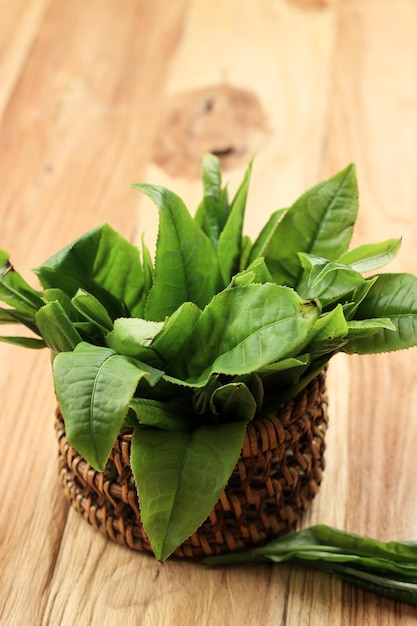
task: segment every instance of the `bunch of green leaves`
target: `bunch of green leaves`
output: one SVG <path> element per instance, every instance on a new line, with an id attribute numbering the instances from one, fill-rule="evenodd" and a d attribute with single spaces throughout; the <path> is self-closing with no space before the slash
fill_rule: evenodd
<path id="1" fill-rule="evenodd" d="M 325 525 L 317 525 L 273 541 L 264 546 L 245 551 L 205 558 L 205 562 L 210 565 L 219 565 L 248 562 L 268 562 L 277 563 L 287 562 L 311 567 L 332 573 L 345 581 L 377 594 L 402 602 L 417 605 L 417 542 L 381 542 L 374 539 L 344 532 Z"/>
<path id="2" fill-rule="evenodd" d="M 193 218 L 181 199 L 166 188 L 142 184 L 133 186 L 153 199 L 159 211 L 159 230 L 154 260 L 143 240 L 141 251 L 106 224 L 89 231 L 34 270 L 42 290 L 32 289 L 10 264 L 7 252 L 0 251 L 0 298 L 6 306 L 0 310 L 0 323 L 23 323 L 35 336 L 1 338 L 26 347 L 47 347 L 52 351 L 55 388 L 64 416 L 68 440 L 98 471 L 103 470 L 115 439 L 123 428 L 133 428 L 131 463 L 138 490 L 142 520 L 158 559 L 164 560 L 206 519 L 229 479 L 241 451 L 247 423 L 300 391 L 338 351 L 366 353 L 405 348 L 417 344 L 417 277 L 407 274 L 368 275 L 393 258 L 401 243 L 396 239 L 348 250 L 358 208 L 357 187 L 353 165 L 306 192 L 289 208 L 274 211 L 254 242 L 243 232 L 244 219 L 251 169 L 251 163 L 238 190 L 229 202 L 227 187 L 222 186 L 219 160 L 207 154 L 203 162 L 203 198 Z"/>

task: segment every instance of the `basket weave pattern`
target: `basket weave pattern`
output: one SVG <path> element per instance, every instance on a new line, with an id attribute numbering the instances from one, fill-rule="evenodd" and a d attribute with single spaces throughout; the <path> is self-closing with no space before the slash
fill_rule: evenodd
<path id="1" fill-rule="evenodd" d="M 175 551 L 175 557 L 199 557 L 238 550 L 263 543 L 291 529 L 317 493 L 324 468 L 324 438 L 328 421 L 324 371 L 297 396 L 263 418 L 255 420 L 248 425 L 241 455 L 227 486 L 209 517 L 196 532 Z M 59 451 L 60 478 L 67 498 L 84 519 L 112 540 L 136 550 L 153 552 L 141 522 L 137 496 L 129 461 L 131 433 L 123 433 L 117 439 L 104 472 L 97 472 L 71 447 L 66 438 L 62 416 L 58 408 L 56 423 Z"/>

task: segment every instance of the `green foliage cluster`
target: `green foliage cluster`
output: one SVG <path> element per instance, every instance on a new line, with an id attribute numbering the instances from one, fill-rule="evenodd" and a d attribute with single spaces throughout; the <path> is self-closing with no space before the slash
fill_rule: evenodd
<path id="1" fill-rule="evenodd" d="M 347 582 L 382 596 L 395 600 L 417 606 L 417 542 L 404 542 L 397 541 L 381 542 L 371 538 L 349 533 L 324 525 L 316 525 L 271 542 L 265 546 L 237 553 L 208 557 L 205 560 L 208 565 L 219 565 L 252 561 L 267 561 L 275 563 L 289 562 L 300 565 L 305 565 L 328 572 Z"/>
<path id="2" fill-rule="evenodd" d="M 270 401 L 283 401 L 299 392 L 338 351 L 366 354 L 406 348 L 417 344 L 417 277 L 409 274 L 372 274 L 395 256 L 401 244 L 397 238 L 348 250 L 358 209 L 358 192 L 353 165 L 304 193 L 290 208 L 274 211 L 254 243 L 242 230 L 252 164 L 232 200 L 222 185 L 219 162 L 213 155 L 206 155 L 203 162 L 203 198 L 193 218 L 180 197 L 162 187 L 140 184 L 133 187 L 148 195 L 159 209 L 160 225 L 154 261 L 143 241 L 140 251 L 106 224 L 89 231 L 34 270 L 42 288 L 35 291 L 14 269 L 6 252 L 0 250 L 0 323 L 21 323 L 33 332 L 33 337 L 2 337 L 4 341 L 31 348 L 48 347 L 52 352 L 54 381 L 70 444 L 98 470 L 103 470 L 117 435 L 125 427 L 134 428 L 131 462 L 138 490 L 143 522 L 157 557 L 163 561 L 206 519 L 226 484 L 239 457 L 247 423 L 267 410 Z"/>

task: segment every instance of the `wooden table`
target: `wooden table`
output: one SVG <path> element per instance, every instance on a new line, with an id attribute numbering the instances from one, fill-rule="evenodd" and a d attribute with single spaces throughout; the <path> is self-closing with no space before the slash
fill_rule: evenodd
<path id="1" fill-rule="evenodd" d="M 391 270 L 417 272 L 417 3 L 413 0 L 182 0 L 171 2 L 160 0 L 0 0 L 0 245 L 11 253 L 13 264 L 36 286 L 30 269 L 88 229 L 106 220 L 136 242 L 145 228 L 149 245 L 156 234 L 157 214 L 129 184 L 142 181 L 167 185 L 195 206 L 202 191 L 198 178 L 202 152 L 211 150 L 220 153 L 233 189 L 251 155 L 256 153 L 246 229 L 254 235 L 271 211 L 292 202 L 304 189 L 354 161 L 357 165 L 362 204 L 354 244 L 403 235 L 403 247 Z M 284 565 L 208 569 L 196 564 L 157 561 L 107 542 L 68 508 L 58 484 L 53 419 L 55 405 L 48 352 L 32 353 L 2 343 L 0 389 L 0 550 L 0 624 L 5 625 L 190 625 L 398 625 L 417 623 L 417 610 L 358 590 L 325 574 Z M 322 488 L 302 526 L 320 522 L 381 539 L 417 539 L 417 351 L 372 357 L 336 357 L 331 368 L 329 384 L 331 426 L 328 435 L 327 465 Z"/>

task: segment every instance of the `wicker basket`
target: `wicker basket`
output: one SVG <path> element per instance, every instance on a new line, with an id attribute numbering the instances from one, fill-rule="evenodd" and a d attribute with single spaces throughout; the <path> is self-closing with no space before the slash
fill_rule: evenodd
<path id="1" fill-rule="evenodd" d="M 199 557 L 238 550 L 263 543 L 291 529 L 317 493 L 322 477 L 325 432 L 327 428 L 327 401 L 324 370 L 298 396 L 265 417 L 255 420 L 248 425 L 241 456 L 225 490 L 208 518 L 197 531 L 176 550 L 174 555 L 181 557 Z M 59 447 L 60 476 L 66 497 L 85 520 L 112 540 L 136 550 L 153 552 L 141 522 L 136 491 L 129 463 L 131 434 L 121 434 L 115 444 L 104 473 L 97 472 L 71 447 L 66 438 L 62 416 L 58 409 L 56 424 Z"/>

